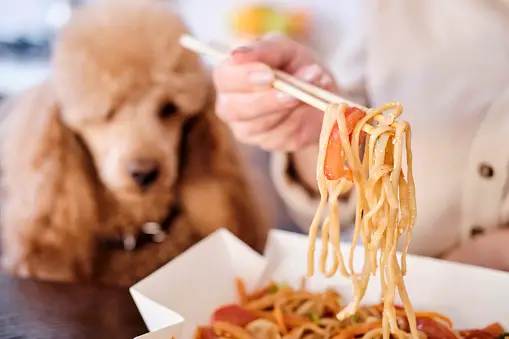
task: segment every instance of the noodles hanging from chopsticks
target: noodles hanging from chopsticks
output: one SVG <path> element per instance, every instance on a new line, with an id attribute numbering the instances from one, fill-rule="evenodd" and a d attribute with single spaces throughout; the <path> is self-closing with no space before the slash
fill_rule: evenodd
<path id="1" fill-rule="evenodd" d="M 383 339 L 389 339 L 391 333 L 397 337 L 405 338 L 408 334 L 402 333 L 398 326 L 394 303 L 397 290 L 403 303 L 412 339 L 419 338 L 416 323 L 415 315 L 404 284 L 403 277 L 406 272 L 406 255 L 416 217 L 415 191 L 412 170 L 412 158 L 410 140 L 410 125 L 406 122 L 396 120 L 402 113 L 402 106 L 397 103 L 388 103 L 377 109 L 371 109 L 366 112 L 341 104 L 330 104 L 325 112 L 320 139 L 320 148 L 317 167 L 318 186 L 321 197 L 320 204 L 309 230 L 308 276 L 314 275 L 315 244 L 323 214 L 328 204 L 328 215 L 321 226 L 322 252 L 320 256 L 320 272 L 327 276 L 331 276 L 337 272 L 353 281 L 354 300 L 337 314 L 338 319 L 346 319 L 356 313 L 365 294 L 371 276 L 380 271 L 384 308 L 382 321 L 383 329 L 375 329 L 383 334 Z M 354 238 L 347 263 L 343 257 L 340 246 L 340 225 L 338 211 L 338 196 L 352 188 L 352 184 L 357 194 L 357 203 L 354 234 Z M 354 250 L 359 236 L 363 244 L 365 254 L 363 267 L 360 272 L 354 272 Z M 400 263 L 397 257 L 398 239 L 405 235 Z M 326 263 L 329 256 L 328 242 L 332 248 L 332 266 L 327 270 Z M 402 167 L 406 157 L 406 171 Z"/>

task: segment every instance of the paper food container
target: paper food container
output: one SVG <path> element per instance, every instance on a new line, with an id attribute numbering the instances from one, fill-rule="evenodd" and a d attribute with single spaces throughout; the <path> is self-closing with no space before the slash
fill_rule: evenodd
<path id="1" fill-rule="evenodd" d="M 197 325 L 207 325 L 212 313 L 218 306 L 236 301 L 235 277 L 241 277 L 249 290 L 270 280 L 286 282 L 297 287 L 300 280 L 306 273 L 307 236 L 278 230 L 271 231 L 264 257 L 258 254 L 226 230 L 219 230 L 131 288 L 130 292 L 150 332 L 137 338 L 150 339 L 191 339 Z M 415 256 L 408 256 L 408 270 L 405 281 L 414 309 L 439 311 L 451 318 L 456 328 L 482 327 L 496 321 L 509 329 L 509 274 L 502 272 Z M 314 277 L 309 279 L 307 285 L 310 290 L 322 291 L 329 287 L 337 287 L 346 299 L 351 301 L 352 291 L 350 280 L 340 277 L 326 278 L 317 273 Z M 376 303 L 380 301 L 380 285 L 378 277 L 373 277 L 363 303 Z M 357 266 L 359 270 L 363 260 L 363 250 L 358 247 L 355 254 Z M 342 244 L 344 255 L 348 255 L 349 245 Z M 316 254 L 321 250 L 317 242 Z"/>

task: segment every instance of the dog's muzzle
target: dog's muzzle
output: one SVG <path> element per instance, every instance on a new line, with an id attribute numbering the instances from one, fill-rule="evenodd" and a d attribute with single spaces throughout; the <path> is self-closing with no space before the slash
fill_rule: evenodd
<path id="1" fill-rule="evenodd" d="M 181 184 L 180 180 L 186 167 L 186 163 L 188 148 L 189 136 L 191 131 L 198 121 L 198 116 L 194 116 L 184 123 L 182 130 L 182 136 L 179 148 L 179 158 L 178 179 L 174 189 L 175 202 L 174 202 L 165 218 L 159 222 L 155 221 L 148 222 L 142 225 L 136 233 L 127 233 L 117 238 L 102 239 L 101 241 L 107 250 L 117 250 L 134 251 L 149 245 L 147 244 L 162 243 L 166 239 L 171 230 L 171 228 L 175 221 L 181 214 L 182 209 L 180 205 L 179 192 Z"/>

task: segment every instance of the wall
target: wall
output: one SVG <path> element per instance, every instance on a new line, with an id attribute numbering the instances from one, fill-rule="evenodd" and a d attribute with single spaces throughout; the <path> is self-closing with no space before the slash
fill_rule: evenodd
<path id="1" fill-rule="evenodd" d="M 247 4 L 262 3 L 267 3 L 290 8 L 303 8 L 309 10 L 313 18 L 314 26 L 311 39 L 313 48 L 322 55 L 326 59 L 335 50 L 336 46 L 335 38 L 338 32 L 337 19 L 345 8 L 341 6 L 341 0 L 271 0 L 267 1 L 251 0 L 246 0 L 242 1 L 236 0 L 173 0 L 173 2 L 179 10 L 194 34 L 205 41 L 227 41 L 231 38 L 228 31 L 228 22 L 230 13 L 239 5 L 244 6 Z"/>
<path id="2" fill-rule="evenodd" d="M 58 1 L 52 0 L 0 0 L 0 40 L 22 35 L 36 39 L 41 39 L 45 38 L 49 28 L 47 20 L 48 10 L 51 5 L 55 5 Z"/>

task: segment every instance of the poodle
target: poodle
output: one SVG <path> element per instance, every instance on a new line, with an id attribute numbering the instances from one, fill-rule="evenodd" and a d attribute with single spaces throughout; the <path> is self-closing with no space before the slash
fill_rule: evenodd
<path id="1" fill-rule="evenodd" d="M 46 81 L 18 97 L 1 127 L 1 185 L 2 264 L 4 269 L 16 276 L 63 282 L 89 282 L 106 285 L 127 286 L 134 284 L 197 242 L 221 227 L 226 227 L 258 252 L 263 249 L 268 231 L 267 222 L 243 165 L 236 145 L 228 129 L 216 116 L 214 110 L 215 93 L 208 74 L 197 56 L 179 46 L 178 39 L 187 29 L 180 19 L 160 2 L 122 2 L 92 4 L 78 10 L 57 40 L 53 52 L 51 77 Z"/>

